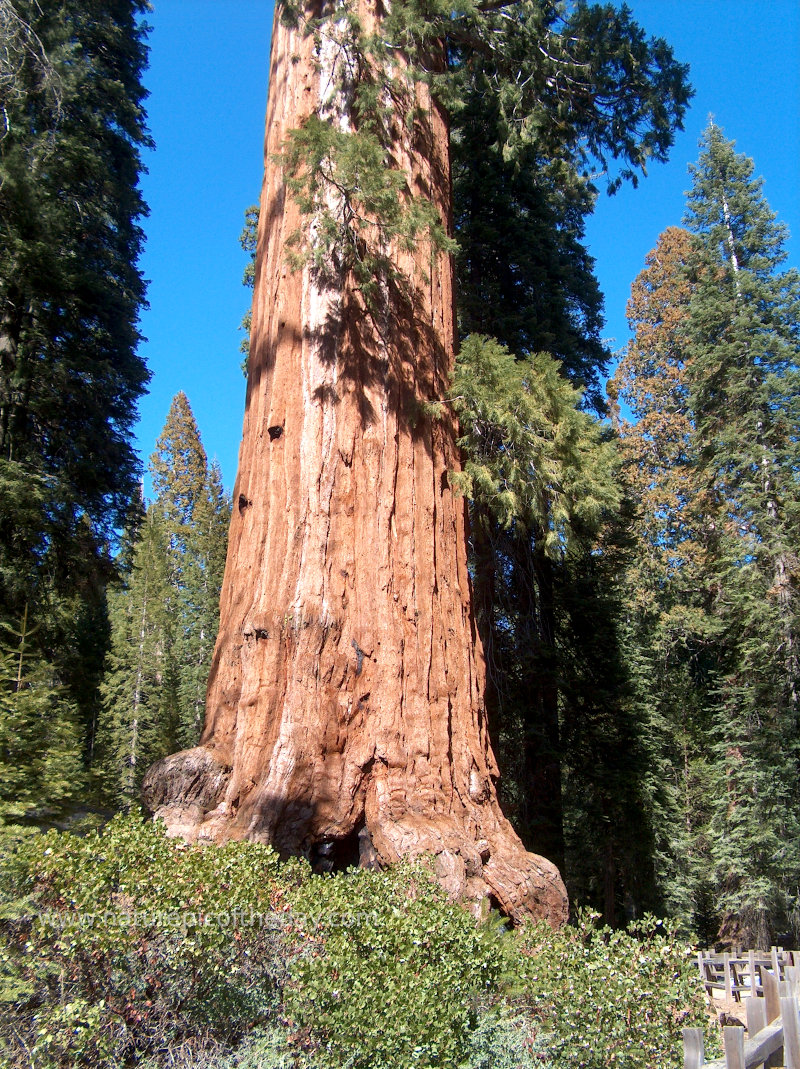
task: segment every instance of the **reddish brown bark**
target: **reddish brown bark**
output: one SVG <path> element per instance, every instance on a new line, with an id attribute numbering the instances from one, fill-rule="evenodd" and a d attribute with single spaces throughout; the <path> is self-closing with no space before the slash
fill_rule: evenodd
<path id="1" fill-rule="evenodd" d="M 200 746 L 155 765 L 145 781 L 144 798 L 174 833 L 217 840 L 245 837 L 271 842 L 284 853 L 385 864 L 407 855 L 434 854 L 438 875 L 454 894 L 497 904 L 513 916 L 544 915 L 557 925 L 566 917 L 566 895 L 556 868 L 525 850 L 498 808 L 493 780 L 497 772 L 486 729 L 483 656 L 472 613 L 466 559 L 464 502 L 451 491 L 448 472 L 458 467 L 454 420 L 425 416 L 424 404 L 444 397 L 453 358 L 454 320 L 451 258 L 421 242 L 415 254 L 390 249 L 402 281 L 384 284 L 376 314 L 369 315 L 353 280 L 286 266 L 286 238 L 309 222 L 301 218 L 274 160 L 289 131 L 320 105 L 330 73 L 311 39 L 275 21 L 247 400 L 218 638 L 209 687 L 206 723 Z M 418 88 L 423 115 L 410 132 L 399 122 L 392 164 L 406 172 L 409 190 L 429 196 L 447 223 L 449 208 L 448 136 L 444 115 Z"/>

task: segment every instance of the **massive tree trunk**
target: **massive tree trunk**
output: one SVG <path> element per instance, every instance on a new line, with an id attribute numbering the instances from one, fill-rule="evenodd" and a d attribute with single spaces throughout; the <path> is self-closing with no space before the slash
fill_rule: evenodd
<path id="1" fill-rule="evenodd" d="M 441 418 L 431 418 L 429 404 L 444 397 L 455 349 L 451 258 L 421 241 L 413 254 L 397 246 L 387 250 L 399 273 L 381 282 L 377 308 L 370 309 L 348 273 L 287 265 L 287 239 L 314 224 L 300 214 L 275 159 L 290 130 L 315 111 L 330 110 L 331 70 L 324 46 L 275 20 L 246 411 L 221 609 L 221 626 L 209 685 L 206 722 L 200 746 L 156 764 L 145 780 L 144 799 L 176 834 L 220 840 L 243 837 L 270 842 L 284 854 L 304 853 L 320 865 L 390 863 L 403 856 L 432 853 L 439 877 L 452 892 L 477 901 L 493 901 L 516 919 L 534 913 L 559 924 L 566 916 L 566 895 L 556 868 L 526 851 L 496 804 L 496 768 L 486 729 L 483 656 L 472 613 L 466 555 L 464 502 L 452 491 L 447 473 L 458 467 L 455 423 L 445 405 Z M 419 116 L 411 127 L 398 120 L 391 164 L 406 173 L 409 192 L 427 194 L 449 227 L 448 132 L 444 115 L 418 85 Z"/>

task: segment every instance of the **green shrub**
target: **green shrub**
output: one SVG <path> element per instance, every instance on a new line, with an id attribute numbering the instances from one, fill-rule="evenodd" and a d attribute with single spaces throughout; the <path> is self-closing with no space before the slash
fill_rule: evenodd
<path id="1" fill-rule="evenodd" d="M 623 933 L 597 927 L 588 914 L 556 934 L 544 923 L 511 933 L 495 918 L 479 926 L 465 909 L 448 901 L 423 864 L 400 865 L 387 872 L 352 871 L 339 876 L 312 876 L 304 862 L 280 863 L 270 848 L 248 843 L 203 848 L 168 839 L 160 826 L 118 817 L 100 835 L 36 834 L 6 828 L 0 854 L 0 1064 L 43 1069 L 137 1065 L 144 1069 L 511 1069 L 679 1069 L 682 1063 L 681 1027 L 706 1023 L 704 994 L 690 951 L 652 918 Z"/>
<path id="2" fill-rule="evenodd" d="M 495 926 L 479 926 L 463 907 L 449 903 L 422 866 L 400 865 L 387 872 L 354 871 L 334 877 L 314 877 L 291 895 L 291 903 L 299 922 L 294 936 L 303 953 L 293 959 L 284 1010 L 312 1053 L 311 1064 L 322 1069 L 409 1069 L 413 1067 L 458 1066 L 472 1057 L 471 1039 L 479 1020 L 481 1006 L 496 999 L 505 974 L 507 934 L 500 935 Z"/>
<path id="3" fill-rule="evenodd" d="M 537 1024 L 530 1014 L 501 1003 L 484 1010 L 478 1017 L 475 1027 L 468 1037 L 468 1056 L 458 1069 L 556 1069 L 550 1059 L 547 1037 L 541 1035 Z"/>
<path id="4" fill-rule="evenodd" d="M 678 1069 L 683 1065 L 682 1028 L 686 1026 L 707 1027 L 706 1051 L 713 1051 L 719 1042 L 707 1016 L 705 995 L 691 948 L 679 941 L 665 924 L 650 916 L 622 931 L 596 926 L 596 916 L 585 912 L 574 924 L 555 933 L 545 924 L 530 925 L 519 934 L 519 981 L 527 993 L 531 1009 L 549 1035 L 550 1057 L 562 1069 Z"/>
<path id="5" fill-rule="evenodd" d="M 285 969 L 285 950 L 272 905 L 278 891 L 279 860 L 271 848 L 247 842 L 202 849 L 166 837 L 159 825 L 118 817 L 100 834 L 77 837 L 53 832 L 17 842 L 12 879 L 6 878 L 5 898 L 8 912 L 3 967 L 14 988 L 12 1019 L 0 1035 L 8 1059 L 27 1048 L 40 1067 L 83 1062 L 96 1066 L 117 1065 L 191 1038 L 213 1037 L 233 1044 L 256 1023 L 267 1021 L 276 1011 Z M 298 865 L 281 867 L 284 881 L 303 877 Z"/>

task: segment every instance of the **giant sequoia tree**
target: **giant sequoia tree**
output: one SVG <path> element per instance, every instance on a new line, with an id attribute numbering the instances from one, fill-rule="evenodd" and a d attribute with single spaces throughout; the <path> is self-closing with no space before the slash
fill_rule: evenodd
<path id="1" fill-rule="evenodd" d="M 446 402 L 455 349 L 449 123 L 458 122 L 473 79 L 487 80 L 500 108 L 493 120 L 508 160 L 533 143 L 552 154 L 557 144 L 569 172 L 579 174 L 599 157 L 621 158 L 624 173 L 664 155 L 686 99 L 684 72 L 662 42 L 648 42 L 624 10 L 576 5 L 567 18 L 551 3 L 378 6 L 365 2 L 326 7 L 279 5 L 274 32 L 246 412 L 218 640 L 201 745 L 156 765 L 145 781 L 146 801 L 177 833 L 220 839 L 245 836 L 269 840 L 285 852 L 305 851 L 329 867 L 355 860 L 383 864 L 409 853 L 430 852 L 450 888 L 479 900 L 490 896 L 511 914 L 544 913 L 555 923 L 565 916 L 564 888 L 553 865 L 526 852 L 498 808 L 484 706 L 484 662 L 473 619 L 466 559 L 464 507 L 450 475 L 459 468 L 456 423 Z"/>

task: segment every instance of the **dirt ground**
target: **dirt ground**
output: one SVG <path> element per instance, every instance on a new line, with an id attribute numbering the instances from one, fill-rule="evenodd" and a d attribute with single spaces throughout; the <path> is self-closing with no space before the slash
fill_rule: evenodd
<path id="1" fill-rule="evenodd" d="M 720 1018 L 723 1014 L 728 1018 L 721 1023 L 732 1025 L 739 1023 L 746 1029 L 746 1014 L 744 1004 L 732 998 L 727 1000 L 722 994 L 720 997 L 708 997 L 708 1008 L 709 1016 L 716 1021 L 720 1022 Z"/>

